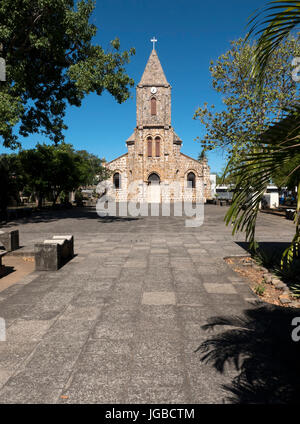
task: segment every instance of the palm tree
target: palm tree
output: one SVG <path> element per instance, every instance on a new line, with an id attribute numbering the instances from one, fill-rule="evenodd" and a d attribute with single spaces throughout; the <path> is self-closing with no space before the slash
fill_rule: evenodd
<path id="1" fill-rule="evenodd" d="M 257 45 L 253 70 L 254 75 L 258 77 L 261 85 L 265 77 L 265 72 L 266 66 L 269 61 L 272 54 L 283 40 L 287 38 L 291 31 L 300 24 L 300 1 L 293 0 L 285 1 L 276 0 L 274 1 L 268 2 L 265 8 L 249 20 L 249 24 L 251 27 L 248 36 L 254 35 L 259 37 Z"/>
<path id="2" fill-rule="evenodd" d="M 233 223 L 233 233 L 240 231 L 246 231 L 246 240 L 250 241 L 250 247 L 256 248 L 255 235 L 255 227 L 259 206 L 268 184 L 272 178 L 283 166 L 300 153 L 300 107 L 299 103 L 290 106 L 285 112 L 284 118 L 280 121 L 275 123 L 254 142 L 252 151 L 248 153 L 241 163 L 232 169 L 231 161 L 226 168 L 237 178 L 237 182 L 232 205 L 225 217 L 226 224 Z M 300 22 L 300 1 L 273 1 L 267 4 L 267 7 L 249 22 L 253 25 L 249 34 L 259 35 L 254 61 L 253 72 L 258 78 L 260 88 L 262 91 L 266 65 L 272 54 L 277 47 Z M 298 201 L 295 217 L 296 228 L 294 237 L 290 247 L 284 253 L 281 263 L 289 266 L 295 256 L 299 254 L 300 234 L 300 162 L 286 176 L 286 181 L 293 179 L 297 186 Z"/>
<path id="3" fill-rule="evenodd" d="M 297 155 L 300 157 L 300 105 L 295 105 L 286 111 L 286 116 L 279 122 L 270 127 L 254 144 L 253 150 L 246 155 L 242 163 L 229 172 L 237 179 L 232 205 L 226 215 L 225 219 L 227 226 L 231 221 L 233 224 L 233 233 L 240 231 L 246 231 L 246 240 L 250 241 L 250 246 L 255 249 L 256 245 L 255 238 L 255 231 L 256 221 L 260 203 L 268 185 L 273 176 Z M 291 245 L 284 253 L 283 259 L 288 266 L 292 262 L 294 254 L 298 254 L 300 241 L 300 163 L 295 165 L 286 177 L 286 182 L 292 178 L 297 186 L 298 199 L 297 204 L 297 210 L 295 216 L 295 225 L 296 223 L 295 235 Z"/>

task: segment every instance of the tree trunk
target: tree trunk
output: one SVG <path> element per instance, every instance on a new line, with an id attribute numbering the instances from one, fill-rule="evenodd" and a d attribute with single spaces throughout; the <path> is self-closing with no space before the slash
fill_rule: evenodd
<path id="1" fill-rule="evenodd" d="M 43 194 L 39 193 L 38 196 L 38 208 L 42 208 L 43 202 Z"/>
<path id="2" fill-rule="evenodd" d="M 300 181 L 299 181 L 297 189 L 296 200 L 297 204 L 296 213 L 296 233 L 298 236 L 298 243 L 300 242 L 299 237 L 300 239 Z"/>
<path id="3" fill-rule="evenodd" d="M 7 217 L 8 219 L 7 212 L 7 205 L 5 205 L 2 203 L 0 207 L 0 221 L 2 221 L 2 220 L 6 222 L 7 222 Z"/>
<path id="4" fill-rule="evenodd" d="M 59 196 L 60 192 L 61 191 L 55 193 L 57 194 L 54 194 L 53 192 L 53 201 L 52 206 L 54 207 Z"/>

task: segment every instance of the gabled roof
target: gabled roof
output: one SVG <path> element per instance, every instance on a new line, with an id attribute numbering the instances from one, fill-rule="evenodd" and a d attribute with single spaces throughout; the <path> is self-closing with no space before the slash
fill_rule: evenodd
<path id="1" fill-rule="evenodd" d="M 175 130 L 174 133 L 174 137 L 173 142 L 176 143 L 182 143 L 182 141 L 179 136 L 175 133 Z"/>
<path id="2" fill-rule="evenodd" d="M 139 85 L 169 85 L 167 81 L 163 70 L 155 49 L 153 49 L 151 53 L 146 66 L 140 82 Z"/>
<path id="3" fill-rule="evenodd" d="M 181 155 L 189 159 L 195 161 L 193 162 L 197 162 L 198 166 L 199 165 L 202 163 L 200 162 L 196 159 L 189 156 L 181 152 L 180 151 L 180 155 Z"/>
<path id="4" fill-rule="evenodd" d="M 126 153 L 114 159 L 109 162 L 106 162 L 105 165 L 106 166 L 111 164 L 119 159 L 128 155 L 128 153 Z"/>
<path id="5" fill-rule="evenodd" d="M 133 132 L 131 136 L 126 140 L 126 143 L 134 142 L 135 140 L 135 132 Z"/>

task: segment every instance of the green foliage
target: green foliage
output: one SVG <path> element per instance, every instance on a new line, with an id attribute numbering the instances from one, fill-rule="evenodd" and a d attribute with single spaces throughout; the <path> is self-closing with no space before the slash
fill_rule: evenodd
<path id="1" fill-rule="evenodd" d="M 80 150 L 76 152 L 77 154 L 77 164 L 80 170 L 81 180 L 81 185 L 85 186 L 94 185 L 103 180 L 107 179 L 111 175 L 111 171 L 101 165 L 105 160 L 97 157 L 97 156 L 90 153 L 85 150 Z"/>
<path id="2" fill-rule="evenodd" d="M 204 160 L 207 160 L 207 155 L 206 157 L 205 149 L 201 149 L 203 150 L 199 153 L 198 157 L 198 161 L 201 162 Z"/>
<path id="3" fill-rule="evenodd" d="M 75 195 L 75 201 L 78 202 L 82 202 L 83 198 L 83 195 L 80 189 L 78 190 L 76 190 Z"/>
<path id="4" fill-rule="evenodd" d="M 4 155 L 0 155 L 0 216 L 5 217 L 7 207 L 11 199 L 15 199 L 17 202 L 19 195 L 19 191 L 23 190 L 24 184 L 24 179 L 20 171 L 20 167 L 21 168 L 18 156 L 14 154 L 8 155 L 2 154 Z"/>
<path id="5" fill-rule="evenodd" d="M 257 285 L 254 289 L 255 293 L 260 296 L 263 296 L 265 291 L 265 287 L 262 285 L 261 284 Z"/>
<path id="6" fill-rule="evenodd" d="M 209 150 L 217 148 L 221 148 L 226 152 L 228 157 L 233 159 L 237 163 L 243 155 L 247 153 L 258 136 L 267 129 L 271 122 L 282 117 L 284 108 L 289 105 L 296 98 L 297 92 L 296 85 L 291 76 L 291 61 L 293 56 L 300 56 L 300 43 L 296 39 L 291 37 L 278 47 L 270 59 L 266 72 L 268 76 L 260 96 L 256 89 L 257 80 L 249 74 L 249 65 L 255 52 L 256 46 L 242 39 L 231 42 L 231 48 L 214 62 L 212 60 L 210 68 L 213 87 L 222 97 L 225 109 L 217 112 L 213 104 L 210 108 L 207 103 L 195 111 L 194 119 L 198 119 L 205 126 L 207 133 L 201 142 L 204 147 Z"/>
<path id="7" fill-rule="evenodd" d="M 292 292 L 293 297 L 298 298 L 300 298 L 300 282 L 297 283 L 292 285 L 290 288 Z"/>
<path id="8" fill-rule="evenodd" d="M 290 266 L 282 266 L 282 259 L 275 264 L 274 269 L 274 273 L 288 285 L 292 292 L 293 292 L 296 287 L 300 285 L 299 277 L 300 275 L 300 257 L 295 257 L 294 255 L 292 262 L 288 265 Z"/>
<path id="9" fill-rule="evenodd" d="M 103 160 L 85 151 L 75 151 L 72 145 L 64 143 L 57 145 L 38 144 L 35 149 L 21 150 L 18 155 L 4 155 L 0 156 L 0 172 L 3 177 L 1 188 L 1 204 L 4 197 L 8 197 L 6 193 L 11 193 L 13 186 L 15 191 L 25 191 L 36 195 L 39 202 L 39 206 L 42 206 L 42 200 L 46 197 L 51 198 L 54 204 L 60 194 L 76 190 L 81 186 L 90 185 L 107 178 L 109 175 L 102 165 Z M 5 203 L 7 207 L 8 199 Z"/>
<path id="10" fill-rule="evenodd" d="M 39 132 L 47 136 L 56 143 L 64 139 L 63 130 L 67 128 L 64 122 L 64 117 L 67 104 L 80 106 L 85 95 L 93 92 L 99 95 L 106 89 L 120 103 L 129 98 L 129 87 L 133 86 L 133 81 L 126 73 L 124 68 L 134 53 L 134 48 L 120 53 L 120 43 L 118 39 L 111 41 L 111 49 L 105 52 L 101 46 L 92 44 L 92 40 L 98 30 L 94 25 L 89 23 L 95 4 L 92 0 L 80 0 L 76 3 L 72 0 L 27 0 L 21 1 L 7 0 L 0 3 L 0 42 L 4 48 L 1 54 L 6 62 L 6 82 L 0 82 L 0 134 L 6 147 L 18 147 L 18 139 L 14 131 L 15 124 L 19 124 L 19 134 L 25 136 Z"/>
<path id="11" fill-rule="evenodd" d="M 300 164 L 300 154 L 295 154 L 293 158 L 291 158 L 288 162 L 284 163 L 280 169 L 272 176 L 272 181 L 279 187 L 286 187 L 290 190 L 293 191 L 298 184 L 300 180 L 300 167 L 295 172 L 291 172 Z"/>
<path id="12" fill-rule="evenodd" d="M 285 41 L 292 30 L 300 24 L 300 1 L 291 0 L 285 1 L 276 0 L 267 3 L 267 6 L 254 16 L 249 19 L 249 24 L 251 27 L 248 37 L 252 35 L 260 36 L 252 59 L 250 63 L 253 65 L 252 70 L 252 76 L 257 77 L 261 89 L 263 85 L 268 77 L 268 67 L 274 53 L 280 44 L 281 44 Z"/>
<path id="13" fill-rule="evenodd" d="M 273 249 L 265 250 L 259 247 L 254 251 L 252 256 L 256 263 L 263 267 L 273 271 L 274 273 L 276 270 L 278 265 L 280 265 L 281 255 L 281 254 L 277 249 Z"/>
<path id="14" fill-rule="evenodd" d="M 294 256 L 292 262 L 287 266 L 282 266 L 282 252 L 280 248 L 265 249 L 259 246 L 252 256 L 256 263 L 266 268 L 287 284 L 293 295 L 297 297 L 300 295 L 300 283 L 299 279 L 300 273 L 300 257 Z"/>
<path id="15" fill-rule="evenodd" d="M 246 240 L 249 240 L 252 247 L 256 248 L 255 235 L 255 229 L 257 216 L 259 209 L 259 205 L 266 190 L 268 184 L 272 177 L 287 164 L 291 164 L 295 157 L 299 157 L 300 151 L 300 135 L 299 131 L 300 125 L 300 106 L 294 106 L 293 108 L 287 109 L 287 113 L 284 119 L 270 127 L 267 131 L 263 133 L 253 145 L 252 149 L 243 159 L 231 172 L 236 176 L 237 182 L 233 198 L 233 202 L 225 218 L 227 225 L 232 221 L 233 227 L 233 234 L 239 231 L 246 231 Z M 298 194 L 297 211 L 295 222 L 295 235 L 290 247 L 284 253 L 282 260 L 282 267 L 289 267 L 299 251 L 300 235 L 300 197 Z M 299 172 L 300 164 L 296 162 L 290 172 L 286 177 L 287 180 L 293 178 L 297 185 L 299 194 L 300 188 Z"/>
<path id="16" fill-rule="evenodd" d="M 259 36 L 258 42 L 255 50 L 252 76 L 258 76 L 259 88 L 259 94 L 263 91 L 264 85 L 268 77 L 267 70 L 269 64 L 274 53 L 280 44 L 287 39 L 292 30 L 300 24 L 300 2 L 292 0 L 288 1 L 281 1 L 277 0 L 268 3 L 267 7 L 250 20 L 251 29 L 249 35 L 255 35 Z M 278 134 L 277 146 L 286 147 L 286 134 L 290 133 L 291 143 L 287 148 L 292 150 L 288 156 L 289 161 L 284 163 L 283 160 L 278 158 L 278 164 L 283 166 L 277 168 L 277 172 L 273 173 L 273 178 L 281 185 L 284 180 L 288 186 L 298 186 L 297 212 L 295 216 L 296 232 L 290 247 L 284 252 L 281 263 L 281 269 L 289 269 L 299 255 L 300 237 L 300 178 L 299 174 L 300 162 L 300 156 L 299 129 L 295 128 L 294 115 L 297 123 L 299 124 L 299 101 L 289 104 L 296 111 L 285 122 L 285 134 Z"/>
<path id="17" fill-rule="evenodd" d="M 227 172 L 225 168 L 223 168 L 220 174 L 217 174 L 216 179 L 216 184 L 219 185 L 231 185 L 235 186 L 236 182 L 236 177 L 235 179 L 234 175 L 230 174 L 230 172 Z"/>
<path id="18" fill-rule="evenodd" d="M 220 175 L 221 174 L 217 174 L 216 177 L 216 184 L 219 185 L 225 184 L 224 179 L 222 174 Z"/>

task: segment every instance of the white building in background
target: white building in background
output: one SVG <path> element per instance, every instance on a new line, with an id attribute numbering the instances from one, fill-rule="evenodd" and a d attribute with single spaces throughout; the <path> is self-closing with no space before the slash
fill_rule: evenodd
<path id="1" fill-rule="evenodd" d="M 269 184 L 271 185 L 267 186 L 267 189 L 263 197 L 263 199 L 262 203 L 265 203 L 262 206 L 272 209 L 277 208 L 279 205 L 279 191 L 277 186 L 273 184 Z"/>
<path id="2" fill-rule="evenodd" d="M 234 186 L 230 184 L 228 185 L 216 185 L 216 197 L 220 200 L 231 200 L 233 196 Z"/>
<path id="3" fill-rule="evenodd" d="M 216 174 L 210 174 L 211 192 L 212 198 L 216 198 L 216 197 L 220 200 L 231 200 L 233 196 L 234 189 L 234 185 L 228 184 L 230 185 L 216 185 Z M 279 191 L 278 187 L 274 184 L 269 184 L 265 193 L 263 197 L 263 200 L 260 205 L 260 208 L 268 208 L 273 209 L 279 207 Z"/>

